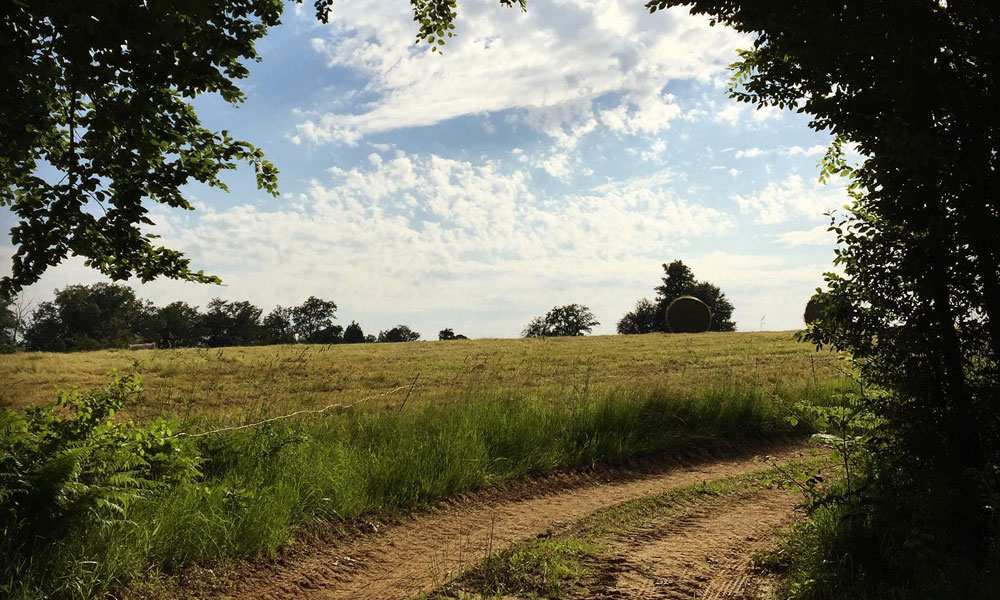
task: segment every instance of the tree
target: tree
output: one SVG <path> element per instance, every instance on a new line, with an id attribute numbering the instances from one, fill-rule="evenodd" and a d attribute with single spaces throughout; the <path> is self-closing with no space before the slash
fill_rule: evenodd
<path id="1" fill-rule="evenodd" d="M 378 335 L 377 341 L 381 343 L 388 342 L 410 342 L 419 340 L 420 334 L 411 330 L 407 325 L 399 325 L 385 331 L 381 331 Z"/>
<path id="2" fill-rule="evenodd" d="M 643 297 L 636 304 L 635 309 L 623 316 L 617 325 L 617 333 L 622 334 L 642 334 L 665 330 L 665 309 Z"/>
<path id="3" fill-rule="evenodd" d="M 357 322 L 353 321 L 344 329 L 343 338 L 344 343 L 365 343 L 365 335 L 360 325 Z"/>
<path id="4" fill-rule="evenodd" d="M 541 337 L 582 336 L 591 332 L 594 327 L 600 324 L 586 306 L 575 304 L 554 307 L 543 316 L 537 317 L 530 322 L 522 332 L 522 337 Z"/>
<path id="5" fill-rule="evenodd" d="M 333 322 L 337 308 L 336 303 L 311 296 L 301 305 L 292 309 L 291 314 L 294 330 L 298 340 L 305 343 L 331 343 L 323 340 L 331 338 L 329 330 L 333 327 Z"/>
<path id="6" fill-rule="evenodd" d="M 262 338 L 262 330 L 260 324 L 261 309 L 246 301 L 228 301 L 216 298 L 209 302 L 203 320 L 205 332 L 205 344 L 212 347 L 253 345 L 260 342 Z"/>
<path id="7" fill-rule="evenodd" d="M 143 233 L 151 203 L 187 210 L 194 208 L 182 191 L 186 183 L 197 182 L 225 190 L 219 174 L 243 161 L 254 168 L 259 189 L 277 195 L 277 170 L 253 144 L 204 128 L 189 100 L 208 92 L 235 106 L 245 98 L 235 82 L 248 76 L 247 62 L 260 61 L 255 42 L 280 21 L 285 2 L 278 0 L 224 0 L 205 2 L 118 0 L 111 2 L 66 2 L 35 0 L 28 2 L 4 2 L 0 8 L 0 62 L 5 70 L 0 82 L 0 138 L 5 146 L 0 166 L 0 206 L 9 206 L 18 219 L 11 232 L 15 249 L 11 276 L 0 279 L 0 293 L 11 294 L 37 281 L 43 272 L 73 253 L 115 281 L 135 277 L 147 281 L 162 276 L 200 282 L 219 282 L 218 278 L 193 269 L 182 253 L 154 244 L 155 237 Z M 411 0 L 419 38 L 436 49 L 454 30 L 455 4 L 446 0 Z M 333 0 L 314 0 L 317 20 L 327 22 Z M 524 5 L 524 0 L 500 0 L 502 5 Z"/>
<path id="8" fill-rule="evenodd" d="M 293 309 L 289 308 L 284 308 L 279 305 L 265 316 L 261 324 L 263 332 L 263 341 L 267 344 L 286 344 L 295 343 L 296 339 L 292 322 L 293 318 Z"/>
<path id="9" fill-rule="evenodd" d="M 1000 15 L 993 0 L 894 2 L 883 0 L 831 2 L 724 2 L 717 0 L 653 0 L 646 5 L 652 11 L 680 5 L 754 36 L 753 48 L 741 52 L 729 93 L 742 102 L 793 109 L 811 115 L 810 127 L 837 134 L 822 163 L 821 177 L 848 176 L 853 200 L 845 215 L 830 220 L 839 242 L 835 263 L 839 271 L 827 273 L 823 316 L 810 327 L 806 337 L 819 345 L 830 344 L 850 354 L 868 391 L 855 405 L 876 428 L 867 443 L 870 464 L 863 499 L 853 503 L 848 531 L 866 523 L 881 548 L 905 548 L 906 556 L 859 552 L 824 564 L 852 563 L 852 573 L 877 574 L 878 596 L 898 596 L 893 590 L 913 591 L 933 571 L 933 589 L 952 597 L 976 597 L 975 587 L 988 579 L 974 568 L 956 567 L 962 559 L 981 566 L 997 543 L 995 520 L 981 509 L 1000 493 L 996 477 L 982 475 L 1000 465 L 1000 425 L 996 405 L 1000 392 L 1000 206 L 995 198 L 1000 172 L 1000 113 L 986 108 L 1000 105 Z M 844 151 L 850 143 L 862 155 L 859 165 L 848 165 Z"/>
<path id="10" fill-rule="evenodd" d="M 438 336 L 439 341 L 460 340 L 468 339 L 467 337 L 461 334 L 455 334 L 452 328 L 447 328 L 440 331 Z"/>
<path id="11" fill-rule="evenodd" d="M 622 317 L 617 326 L 619 334 L 636 334 L 658 332 L 669 332 L 666 322 L 666 310 L 670 303 L 679 296 L 688 295 L 695 296 L 707 305 L 712 313 L 712 323 L 709 331 L 735 331 L 735 324 L 731 319 L 734 308 L 720 289 L 713 284 L 696 280 L 691 269 L 678 259 L 668 264 L 663 264 L 664 274 L 661 285 L 654 288 L 657 293 L 655 304 L 643 299 L 638 302 L 635 309 Z"/>
<path id="12" fill-rule="evenodd" d="M 203 315 L 199 312 L 197 307 L 193 307 L 182 301 L 176 301 L 156 310 L 156 321 L 157 327 L 151 339 L 160 347 L 167 348 L 190 347 L 199 345 L 204 336 Z"/>
<path id="13" fill-rule="evenodd" d="M 90 285 L 72 285 L 56 291 L 54 301 L 41 303 L 32 315 L 32 324 L 26 332 L 26 343 L 29 349 L 53 351 L 79 350 L 123 347 L 136 340 L 136 331 L 146 306 L 137 298 L 133 290 L 127 286 L 105 283 Z"/>
<path id="14" fill-rule="evenodd" d="M 16 315 L 13 309 L 13 301 L 9 301 L 0 305 L 0 353 L 8 353 L 13 352 L 16 348 L 16 340 L 17 320 Z"/>

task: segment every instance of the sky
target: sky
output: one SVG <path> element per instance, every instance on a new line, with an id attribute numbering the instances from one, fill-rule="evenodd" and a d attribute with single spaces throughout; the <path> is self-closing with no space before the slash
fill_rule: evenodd
<path id="1" fill-rule="evenodd" d="M 820 185 L 817 164 L 832 137 L 808 129 L 808 116 L 738 103 L 726 96 L 727 68 L 753 40 L 676 8 L 647 15 L 641 2 L 618 0 L 553 0 L 529 3 L 528 13 L 483 0 L 460 2 L 455 36 L 440 55 L 414 43 L 416 28 L 407 1 L 337 1 L 329 26 L 317 23 L 309 6 L 288 5 L 284 21 L 257 44 L 263 59 L 240 84 L 248 99 L 236 108 L 212 96 L 194 101 L 204 124 L 260 146 L 280 171 L 278 198 L 256 189 L 252 168 L 244 167 L 225 175 L 230 192 L 199 186 L 185 188 L 195 212 L 154 207 L 150 214 L 165 245 L 186 252 L 194 267 L 222 277 L 223 287 L 165 280 L 132 285 L 141 297 L 163 304 L 180 299 L 202 307 L 212 298 L 250 300 L 265 309 L 298 304 L 312 294 L 338 303 L 338 324 L 358 321 L 369 334 L 404 323 L 431 340 L 446 326 L 471 337 L 516 337 L 529 320 L 559 304 L 588 305 L 601 323 L 594 334 L 614 333 L 617 320 L 660 283 L 663 263 L 681 258 L 700 280 L 715 282 L 733 302 L 738 330 L 801 329 L 804 305 L 832 264 L 834 243 L 825 214 L 848 201 L 842 182 Z M 49 272 L 25 294 L 36 301 L 49 300 L 57 287 L 105 280 L 74 257 Z M 10 237 L 0 241 L 0 271 L 9 273 Z M 7 208 L 0 208 L 0 231 L 15 223 Z"/>

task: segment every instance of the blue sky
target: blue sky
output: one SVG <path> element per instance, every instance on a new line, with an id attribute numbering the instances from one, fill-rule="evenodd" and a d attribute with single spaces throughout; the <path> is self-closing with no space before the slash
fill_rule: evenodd
<path id="1" fill-rule="evenodd" d="M 340 323 L 358 320 L 368 333 L 404 322 L 431 340 L 445 326 L 473 337 L 514 337 L 531 318 L 560 303 L 588 304 L 602 324 L 594 333 L 613 333 L 616 321 L 659 282 L 661 263 L 679 258 L 731 297 L 739 330 L 799 328 L 805 302 L 831 265 L 833 245 L 823 213 L 846 203 L 842 184 L 819 185 L 816 165 L 831 137 L 808 130 L 806 117 L 790 112 L 757 110 L 726 98 L 727 66 L 751 40 L 678 9 L 646 15 L 641 2 L 569 0 L 530 3 L 526 14 L 487 2 L 461 2 L 457 33 L 440 56 L 413 42 L 415 31 L 407 2 L 337 2 L 331 25 L 318 25 L 307 8 L 289 6 L 284 22 L 259 43 L 263 60 L 242 84 L 248 100 L 237 109 L 206 96 L 195 103 L 204 122 L 261 146 L 280 171 L 280 198 L 257 191 L 249 167 L 226 175 L 230 193 L 192 185 L 188 191 L 198 209 L 185 214 L 154 208 L 155 229 L 168 246 L 186 251 L 196 266 L 223 277 L 224 287 L 164 281 L 135 286 L 141 296 L 162 304 L 179 298 L 202 306 L 213 297 L 251 300 L 268 310 L 316 295 L 338 302 Z M 26 295 L 42 301 L 63 285 L 102 280 L 75 258 L 48 273 Z M 13 223 L 10 213 L 0 212 L 3 230 Z M 9 243 L 0 253 L 8 270 Z"/>

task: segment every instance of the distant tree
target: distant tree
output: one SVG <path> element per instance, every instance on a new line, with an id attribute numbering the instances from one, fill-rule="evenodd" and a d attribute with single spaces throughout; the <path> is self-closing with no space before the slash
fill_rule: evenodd
<path id="1" fill-rule="evenodd" d="M 343 335 L 343 339 L 344 343 L 365 343 L 365 335 L 360 325 L 356 321 L 352 321 L 345 329 Z"/>
<path id="2" fill-rule="evenodd" d="M 322 333 L 333 326 L 337 306 L 334 302 L 323 300 L 312 295 L 301 305 L 292 309 L 291 314 L 295 333 L 299 342 L 310 343 L 329 343 L 321 340 Z"/>
<path id="3" fill-rule="evenodd" d="M 468 339 L 467 337 L 461 334 L 455 334 L 451 328 L 447 328 L 440 331 L 438 336 L 439 341 L 458 340 Z"/>
<path id="4" fill-rule="evenodd" d="M 366 334 L 364 340 L 365 343 L 375 343 L 378 341 L 376 336 L 373 334 Z"/>
<path id="5" fill-rule="evenodd" d="M 296 339 L 293 324 L 293 309 L 282 307 L 279 305 L 265 316 L 261 324 L 263 332 L 263 342 L 267 344 L 286 344 L 295 343 Z"/>
<path id="6" fill-rule="evenodd" d="M 582 336 L 592 331 L 593 327 L 600 324 L 587 306 L 576 304 L 553 307 L 545 316 L 535 317 L 522 332 L 522 337 L 545 337 Z"/>
<path id="7" fill-rule="evenodd" d="M 41 303 L 33 313 L 31 326 L 26 333 L 26 344 L 30 349 L 54 351 L 73 350 L 87 350 L 125 346 L 137 339 L 136 333 L 145 309 L 144 303 L 137 298 L 131 288 L 118 284 L 98 283 L 91 285 L 73 285 L 56 291 L 54 301 Z"/>
<path id="8" fill-rule="evenodd" d="M 204 329 L 203 316 L 196 307 L 191 306 L 182 301 L 176 301 L 156 310 L 156 317 L 157 328 L 155 336 L 151 341 L 156 342 L 159 347 L 170 348 L 199 346 L 204 336 Z"/>
<path id="9" fill-rule="evenodd" d="M 657 293 L 654 303 L 644 299 L 638 302 L 635 309 L 622 317 L 617 326 L 619 334 L 636 334 L 658 332 L 669 332 L 666 323 L 666 309 L 673 300 L 680 296 L 689 295 L 697 297 L 707 305 L 712 313 L 711 331 L 735 331 L 735 324 L 731 319 L 734 308 L 719 287 L 708 282 L 696 280 L 692 271 L 680 259 L 667 264 L 663 264 L 664 274 L 661 285 L 654 288 Z"/>
<path id="10" fill-rule="evenodd" d="M 636 303 L 635 309 L 623 316 L 617 325 L 617 330 L 619 334 L 637 334 L 648 333 L 656 331 L 661 331 L 660 326 L 662 325 L 665 329 L 665 321 L 664 316 L 658 305 L 645 298 L 643 298 Z"/>
<path id="11" fill-rule="evenodd" d="M 210 301 L 203 319 L 205 331 L 205 344 L 211 347 L 250 345 L 259 343 L 263 337 L 260 323 L 261 309 L 246 301 L 228 301 L 217 298 Z"/>
<path id="12" fill-rule="evenodd" d="M 321 330 L 314 335 L 312 339 L 312 343 L 325 344 L 339 344 L 344 342 L 343 337 L 344 327 L 339 325 L 332 325 Z"/>
<path id="13" fill-rule="evenodd" d="M 420 334 L 411 330 L 407 325 L 400 325 L 385 331 L 380 331 L 377 341 L 381 343 L 390 342 L 409 342 L 416 341 L 420 338 Z"/>

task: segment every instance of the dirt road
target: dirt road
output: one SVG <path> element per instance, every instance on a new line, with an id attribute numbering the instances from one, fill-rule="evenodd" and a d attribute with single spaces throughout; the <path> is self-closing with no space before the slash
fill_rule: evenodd
<path id="1" fill-rule="evenodd" d="M 765 467 L 750 456 L 735 458 L 679 464 L 637 472 L 595 474 L 544 479 L 512 496 L 503 494 L 460 502 L 417 516 L 395 526 L 345 542 L 314 548 L 283 564 L 246 575 L 224 598 L 263 598 L 280 600 L 407 599 L 446 583 L 491 552 L 495 552 L 614 506 L 674 488 L 757 471 Z M 785 520 L 793 509 L 787 495 L 764 494 L 743 500 L 736 506 L 715 514 L 707 507 L 702 512 L 636 539 L 634 546 L 622 546 L 622 560 L 609 571 L 603 595 L 622 598 L 687 598 L 700 596 L 682 595 L 685 584 L 692 592 L 706 587 L 704 571 L 685 565 L 705 562 L 704 549 L 713 548 L 719 558 L 712 559 L 739 578 L 746 552 L 731 552 L 734 547 L 749 547 L 765 526 Z M 762 449 L 783 462 L 802 457 L 803 446 Z M 724 598 L 740 581 L 728 583 L 720 579 L 709 598 Z M 680 595 L 664 595 L 672 585 Z"/>

